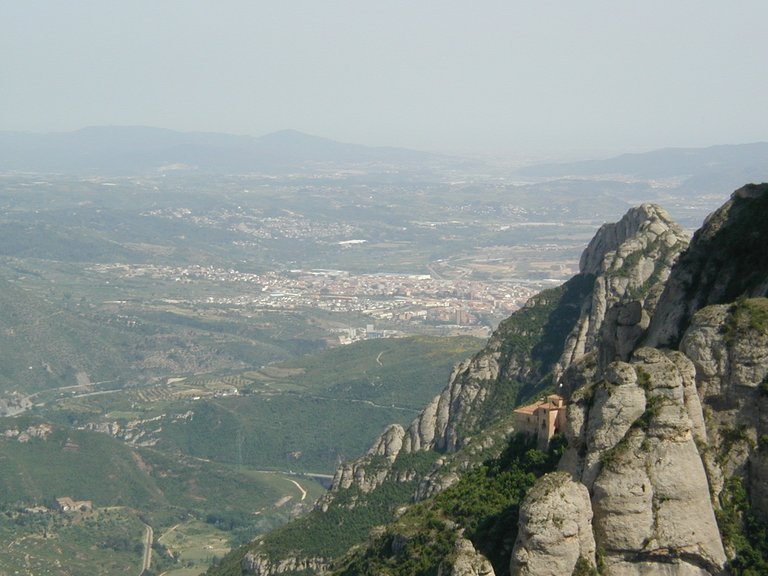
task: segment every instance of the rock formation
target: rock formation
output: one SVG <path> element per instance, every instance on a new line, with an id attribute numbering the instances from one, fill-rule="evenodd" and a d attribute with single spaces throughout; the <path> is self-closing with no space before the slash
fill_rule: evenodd
<path id="1" fill-rule="evenodd" d="M 602 331 L 609 334 L 614 345 L 611 349 L 603 348 L 603 353 L 610 361 L 617 357 L 626 359 L 635 343 L 647 328 L 664 284 L 677 257 L 688 246 L 688 239 L 681 227 L 675 223 L 664 209 L 651 204 L 644 204 L 631 210 L 617 223 L 603 225 L 583 253 L 580 262 L 580 273 L 594 276 L 595 280 L 591 298 L 585 305 L 578 323 L 567 340 L 561 359 L 553 371 L 554 380 L 559 379 L 567 367 L 595 348 Z"/>
<path id="2" fill-rule="evenodd" d="M 243 569 L 247 574 L 251 574 L 255 576 L 263 576 L 299 572 L 322 573 L 331 567 L 327 559 L 317 558 L 299 558 L 293 557 L 272 561 L 261 555 L 253 553 L 247 553 L 242 562 Z"/>
<path id="3" fill-rule="evenodd" d="M 459 537 L 456 542 L 453 557 L 448 561 L 440 565 L 437 576 L 495 576 L 494 570 L 489 561 L 476 551 L 472 543 L 465 538 Z"/>
<path id="4" fill-rule="evenodd" d="M 736 554 L 732 544 L 724 545 L 714 512 L 727 497 L 726 480 L 736 478 L 746 487 L 755 514 L 764 518 L 768 515 L 768 450 L 760 448 L 763 438 L 768 446 L 768 301 L 764 297 L 768 291 L 768 185 L 749 185 L 735 192 L 727 204 L 711 215 L 674 266 L 645 333 L 639 329 L 628 338 L 620 329 L 627 325 L 644 325 L 633 321 L 652 309 L 632 303 L 617 306 L 605 315 L 594 362 L 574 365 L 562 377 L 573 392 L 568 413 L 568 450 L 560 462 L 560 469 L 588 491 L 594 539 L 597 544 L 602 573 L 614 575 L 666 574 L 673 575 L 702 575 L 728 573 L 728 555 Z M 527 501 L 510 567 L 513 574 L 528 574 L 529 533 L 542 530 L 535 521 L 552 506 L 536 484 Z M 571 567 L 574 553 L 566 544 L 567 538 L 549 526 L 548 535 L 554 539 L 535 561 Z"/>
<path id="5" fill-rule="evenodd" d="M 584 485 L 574 481 L 567 473 L 557 472 L 542 478 L 529 493 L 521 508 L 520 517 L 524 529 L 519 534 L 513 554 L 513 574 L 523 576 L 558 576 L 572 573 L 580 557 L 590 565 L 595 566 L 595 541 L 591 529 L 592 514 L 588 491 Z"/>
<path id="6" fill-rule="evenodd" d="M 768 184 L 751 184 L 738 189 L 722 207 L 709 216 L 703 227 L 693 236 L 690 248 L 683 254 L 665 286 L 645 340 L 647 346 L 676 347 L 695 312 L 708 305 L 733 302 L 740 296 L 765 296 L 768 292 L 768 228 L 765 223 L 768 216 Z"/>
<path id="7" fill-rule="evenodd" d="M 631 363 L 615 361 L 606 369 L 604 380 L 578 392 L 569 412 L 569 450 L 560 467 L 592 496 L 584 506 L 594 514 L 592 528 L 608 573 L 617 575 L 650 573 L 691 574 L 719 573 L 726 559 L 715 518 L 705 468 L 697 447 L 703 428 L 702 410 L 696 394 L 693 365 L 681 353 L 643 348 L 636 350 Z M 551 502 L 533 490 L 527 503 L 530 516 L 535 517 L 551 507 Z M 564 544 L 558 541 L 542 557 L 556 563 L 573 561 L 573 551 L 560 551 Z M 522 535 L 530 532 L 527 516 L 520 515 L 521 528 L 515 550 L 525 549 L 526 543 Z M 525 574 L 519 552 L 513 554 L 513 574 Z"/>
<path id="8" fill-rule="evenodd" d="M 530 300 L 524 309 L 502 324 L 490 339 L 484 350 L 455 368 L 444 391 L 433 399 L 402 435 L 400 427 L 391 427 L 382 434 L 366 456 L 356 461 L 342 464 L 336 474 L 332 490 L 345 489 L 355 485 L 367 493 L 387 477 L 386 469 L 378 466 L 375 475 L 365 471 L 372 461 L 371 455 L 385 453 L 391 465 L 401 450 L 405 454 L 429 450 L 452 453 L 472 442 L 472 431 L 485 429 L 484 407 L 500 388 L 511 382 L 536 383 L 551 370 L 555 380 L 572 364 L 593 350 L 607 317 L 610 321 L 619 353 L 623 356 L 644 331 L 674 261 L 688 243 L 686 235 L 661 207 L 649 203 L 632 209 L 617 223 L 603 225 L 583 253 L 580 262 L 580 274 L 567 285 L 562 295 L 546 291 Z M 571 318 L 558 328 L 558 347 L 548 362 L 539 360 L 535 354 L 544 355 L 541 349 L 528 350 L 510 349 L 509 340 L 530 337 L 527 325 L 516 325 L 515 318 L 551 306 L 553 299 L 559 302 L 552 314 Z M 458 476 L 452 471 L 437 471 L 419 490 L 419 497 L 427 497 L 453 483 Z M 323 500 L 324 507 L 332 500 L 331 496 Z"/>

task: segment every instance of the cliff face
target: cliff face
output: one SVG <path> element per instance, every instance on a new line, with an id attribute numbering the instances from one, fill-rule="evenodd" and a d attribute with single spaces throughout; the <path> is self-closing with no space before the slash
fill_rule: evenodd
<path id="1" fill-rule="evenodd" d="M 750 507 L 755 518 L 768 518 L 768 360 L 768 299 L 768 260 L 765 249 L 768 236 L 768 184 L 740 188 L 722 208 L 709 217 L 673 269 L 646 332 L 632 339 L 647 345 L 624 348 L 608 314 L 597 342 L 597 361 L 590 366 L 574 365 L 565 376 L 573 392 L 568 411 L 568 450 L 560 462 L 561 471 L 590 494 L 580 514 L 592 517 L 591 529 L 600 557 L 591 557 L 589 547 L 579 547 L 582 562 L 600 566 L 602 573 L 614 575 L 657 574 L 684 575 L 729 573 L 729 560 L 741 552 L 731 535 L 721 536 L 715 513 L 734 499 L 733 486 L 745 486 L 750 502 L 742 502 L 738 518 L 733 523 L 745 522 Z M 572 537 L 551 524 L 543 528 L 534 520 L 553 506 L 537 487 L 528 494 L 510 567 L 511 574 L 545 574 L 534 567 L 558 564 L 567 574 L 577 566 Z M 545 532 L 552 543 L 549 547 L 532 546 L 529 534 Z M 552 484 L 554 480 L 544 477 L 542 484 Z"/>
<path id="2" fill-rule="evenodd" d="M 568 451 L 561 461 L 561 468 L 589 494 L 580 514 L 594 517 L 590 529 L 602 553 L 602 561 L 610 574 L 672 573 L 676 574 L 717 573 L 725 564 L 725 555 L 710 500 L 710 493 L 704 466 L 696 444 L 705 440 L 702 411 L 695 389 L 693 365 L 681 353 L 642 348 L 636 350 L 631 363 L 616 361 L 608 366 L 602 380 L 577 391 L 569 408 Z M 553 559 L 561 563 L 568 561 L 572 572 L 578 557 L 563 558 L 554 545 L 534 555 L 519 536 L 513 556 L 512 574 L 530 574 L 531 557 L 544 564 Z M 526 506 L 534 515 L 552 505 L 531 490 Z M 526 517 L 521 515 L 521 534 L 527 533 Z M 583 555 L 591 564 L 595 558 Z"/>
<path id="3" fill-rule="evenodd" d="M 718 498 L 722 495 L 726 479 L 740 477 L 749 490 L 753 507 L 762 518 L 768 516 L 768 300 L 764 298 L 740 300 L 731 305 L 717 305 L 706 307 L 695 314 L 679 348 L 692 362 L 695 368 L 697 390 L 704 408 L 706 443 L 709 449 L 704 455 L 712 491 Z"/>
<path id="4" fill-rule="evenodd" d="M 567 340 L 560 360 L 553 371 L 554 379 L 558 380 L 569 366 L 591 351 L 595 350 L 602 331 L 609 333 L 613 346 L 611 350 L 604 349 L 604 354 L 626 358 L 636 342 L 646 329 L 673 264 L 688 244 L 688 239 L 684 232 L 662 208 L 648 203 L 631 210 L 617 223 L 603 225 L 582 254 L 580 261 L 580 273 L 593 275 L 595 280 L 591 298 L 585 305 L 578 323 Z"/>
<path id="5" fill-rule="evenodd" d="M 768 293 L 768 249 L 768 228 L 765 223 L 768 216 L 768 184 L 750 184 L 734 192 L 728 202 L 708 217 L 704 225 L 693 237 L 690 248 L 681 258 L 665 287 L 645 340 L 646 345 L 657 347 L 676 347 L 696 311 L 708 305 L 733 302 L 740 296 L 759 296 Z"/>

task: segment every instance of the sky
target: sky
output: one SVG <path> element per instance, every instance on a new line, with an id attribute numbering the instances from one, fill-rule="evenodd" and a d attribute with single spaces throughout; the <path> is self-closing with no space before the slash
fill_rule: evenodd
<path id="1" fill-rule="evenodd" d="M 658 148 L 768 141 L 768 50 L 764 40 L 768 3 L 764 0 L 464 0 L 66 0 L 0 0 L 0 130 L 40 132 L 65 131 L 99 125 L 143 125 L 186 131 L 210 131 L 257 136 L 283 129 L 292 129 L 345 142 L 406 147 L 439 152 L 482 154 L 584 155 L 648 150 Z"/>

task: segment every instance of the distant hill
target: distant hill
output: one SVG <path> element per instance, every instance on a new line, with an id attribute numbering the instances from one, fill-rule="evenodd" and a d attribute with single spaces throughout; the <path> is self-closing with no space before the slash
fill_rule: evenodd
<path id="1" fill-rule="evenodd" d="M 564 163 L 552 163 L 525 167 L 519 171 L 520 175 L 553 178 L 622 175 L 643 179 L 684 178 L 686 186 L 706 190 L 721 190 L 723 184 L 731 185 L 736 182 L 765 180 L 768 163 L 768 141 L 736 145 L 721 145 L 703 148 L 668 148 L 642 153 L 624 154 L 606 159 Z"/>
<path id="2" fill-rule="evenodd" d="M 42 172 L 126 174 L 168 170 L 187 170 L 236 173 L 261 171 L 274 172 L 300 169 L 305 166 L 329 163 L 336 165 L 368 163 L 399 163 L 420 162 L 437 157 L 427 153 L 397 148 L 366 146 L 342 143 L 292 130 L 285 130 L 257 137 L 215 133 L 184 132 L 148 127 L 109 126 L 105 127 L 90 127 L 70 132 L 39 134 L 0 131 L 0 170 Z"/>

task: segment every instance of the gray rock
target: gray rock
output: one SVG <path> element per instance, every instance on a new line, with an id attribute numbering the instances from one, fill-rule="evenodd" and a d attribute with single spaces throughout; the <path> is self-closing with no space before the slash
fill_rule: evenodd
<path id="1" fill-rule="evenodd" d="M 572 480 L 569 474 L 562 472 L 555 472 L 540 479 L 525 498 L 520 511 L 520 529 L 513 550 L 510 571 L 513 576 L 559 576 L 571 574 L 579 558 L 585 558 L 590 564 L 595 565 L 595 543 L 591 528 L 592 512 L 588 492 L 585 486 Z"/>
<path id="2" fill-rule="evenodd" d="M 580 273 L 596 275 L 591 301 L 584 303 L 580 319 L 568 338 L 561 358 L 553 372 L 555 379 L 559 379 L 569 366 L 601 344 L 601 362 L 604 366 L 616 359 L 627 360 L 637 341 L 644 335 L 664 284 L 677 257 L 688 245 L 687 236 L 663 208 L 650 204 L 631 209 L 618 223 L 603 225 L 583 253 L 580 262 Z"/>
<path id="3" fill-rule="evenodd" d="M 574 444 L 559 465 L 592 497 L 587 507 L 593 515 L 594 538 L 610 574 L 636 574 L 641 566 L 645 573 L 677 574 L 715 574 L 722 571 L 726 558 L 714 514 L 707 476 L 694 436 L 706 437 L 701 407 L 695 392 L 693 365 L 682 353 L 643 348 L 635 351 L 632 362 L 613 362 L 604 369 L 604 379 L 576 393 L 569 408 L 568 439 Z M 529 565 L 535 560 L 537 569 L 549 562 L 564 574 L 569 573 L 562 563 L 564 553 L 552 527 L 543 527 L 552 505 L 551 489 L 538 488 L 538 483 L 525 502 L 525 514 L 521 513 L 520 535 L 537 541 L 531 534 L 545 534 L 536 554 L 529 553 L 530 545 L 524 546 L 516 562 Z"/>
<path id="4" fill-rule="evenodd" d="M 456 542 L 454 553 L 451 559 L 441 564 L 438 570 L 438 576 L 495 576 L 495 573 L 489 560 L 476 551 L 472 543 L 465 538 L 459 537 Z"/>

